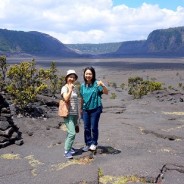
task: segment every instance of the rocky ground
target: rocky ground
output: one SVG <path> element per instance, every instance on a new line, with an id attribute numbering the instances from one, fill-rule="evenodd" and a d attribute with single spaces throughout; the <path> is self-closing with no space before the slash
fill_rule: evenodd
<path id="1" fill-rule="evenodd" d="M 104 183 L 137 183 L 180 184 L 184 183 L 184 137 L 183 133 L 184 127 L 184 90 L 180 87 L 184 82 L 184 75 L 183 71 L 184 67 L 183 60 L 165 59 L 152 59 L 148 65 L 146 59 L 137 59 L 136 61 L 129 60 L 123 65 L 119 65 L 117 60 L 117 67 L 102 67 L 101 64 L 96 63 L 97 77 L 107 83 L 117 83 L 117 89 L 109 85 L 109 95 L 103 97 L 103 103 L 104 107 L 99 126 L 100 131 L 99 144 L 98 149 L 96 153 L 91 152 L 83 153 L 81 150 L 84 144 L 83 137 L 83 126 L 81 121 L 80 128 L 80 132 L 77 134 L 74 146 L 78 151 L 73 160 L 68 160 L 63 157 L 64 149 L 64 142 L 66 134 L 66 130 L 63 124 L 63 119 L 57 116 L 57 99 L 48 99 L 53 106 L 47 106 L 43 107 L 47 110 L 47 116 L 40 118 L 27 118 L 13 115 L 13 122 L 19 127 L 15 130 L 22 133 L 18 140 L 23 140 L 23 144 L 12 144 L 0 149 L 0 183 L 3 184 L 34 184 L 51 184 L 60 183 L 65 184 Z M 155 80 L 163 83 L 165 90 L 158 91 L 145 96 L 141 99 L 134 99 L 128 94 L 127 85 L 128 78 L 133 76 L 138 76 Z M 81 65 L 75 68 L 78 73 L 82 71 Z M 111 99 L 112 93 L 116 93 L 116 99 Z M 121 83 L 125 83 L 125 89 L 120 88 Z M 106 65 L 110 64 L 110 60 L 107 60 Z M 67 70 L 68 65 L 61 71 Z"/>

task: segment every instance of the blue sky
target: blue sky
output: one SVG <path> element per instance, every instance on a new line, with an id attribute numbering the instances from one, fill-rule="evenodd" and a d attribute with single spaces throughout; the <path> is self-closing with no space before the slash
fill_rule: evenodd
<path id="1" fill-rule="evenodd" d="M 119 5 L 124 4 L 129 7 L 135 8 L 139 7 L 145 2 L 151 4 L 155 4 L 159 5 L 160 8 L 165 8 L 173 10 L 177 10 L 175 9 L 179 6 L 184 6 L 184 0 L 113 0 L 113 5 L 115 6 Z"/>
<path id="2" fill-rule="evenodd" d="M 50 35 L 61 41 L 61 42 L 66 44 L 73 43 L 100 43 L 119 42 L 137 40 L 145 40 L 152 31 L 158 29 L 166 29 L 172 27 L 184 26 L 184 0 L 149 0 L 145 1 L 139 0 L 43 0 L 0 0 L 0 28 L 4 29 L 22 31 L 39 31 Z"/>

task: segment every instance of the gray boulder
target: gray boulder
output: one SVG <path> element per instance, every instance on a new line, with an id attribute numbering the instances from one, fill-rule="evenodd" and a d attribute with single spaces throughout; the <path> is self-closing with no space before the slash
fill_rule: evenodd
<path id="1" fill-rule="evenodd" d="M 8 103 L 2 95 L 0 93 L 0 148 L 2 148 L 12 144 L 22 145 L 23 143 L 23 139 L 22 141 L 21 134 L 22 134 L 19 130 L 19 129 L 15 124 L 12 118 L 12 117 L 9 105 Z"/>

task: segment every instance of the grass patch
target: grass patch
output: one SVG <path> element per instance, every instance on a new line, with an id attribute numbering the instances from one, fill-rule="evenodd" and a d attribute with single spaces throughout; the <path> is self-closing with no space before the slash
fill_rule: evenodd
<path id="1" fill-rule="evenodd" d="M 0 154 L 0 159 L 14 160 L 20 159 L 20 155 L 18 154 L 2 154 L 1 156 Z"/>
<path id="2" fill-rule="evenodd" d="M 107 176 L 103 176 L 99 178 L 99 182 L 102 184 L 128 184 L 130 182 L 135 182 L 133 183 L 137 182 L 146 183 L 146 180 L 143 178 L 136 176 L 120 176 L 120 177 L 105 175 Z"/>

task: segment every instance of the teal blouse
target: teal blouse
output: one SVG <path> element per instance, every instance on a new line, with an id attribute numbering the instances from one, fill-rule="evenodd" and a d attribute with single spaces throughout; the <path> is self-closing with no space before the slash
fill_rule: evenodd
<path id="1" fill-rule="evenodd" d="M 83 107 L 81 107 L 85 110 L 91 110 L 96 108 L 100 106 L 102 106 L 102 104 L 101 97 L 103 92 L 103 88 L 102 86 L 98 86 L 97 81 L 95 81 L 93 85 L 91 84 L 92 85 L 84 84 L 86 83 L 81 84 L 80 90 L 80 94 L 83 100 Z"/>

